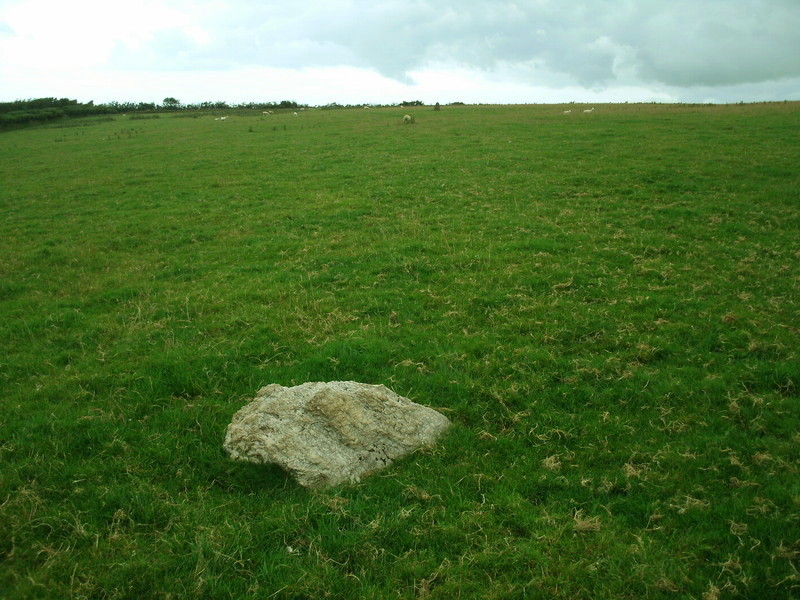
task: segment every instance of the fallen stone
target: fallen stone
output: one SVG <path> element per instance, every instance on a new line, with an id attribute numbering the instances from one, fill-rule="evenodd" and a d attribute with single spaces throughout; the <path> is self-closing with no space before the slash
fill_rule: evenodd
<path id="1" fill-rule="evenodd" d="M 301 485 L 308 487 L 323 487 L 356 482 L 367 475 L 388 466 L 393 461 L 419 448 L 433 444 L 449 425 L 448 419 L 436 411 L 400 396 L 382 385 L 372 385 L 354 382 L 311 382 L 292 387 L 272 384 L 260 389 L 255 399 L 236 413 L 227 429 L 224 448 L 233 459 L 265 464 L 274 463 L 289 471 Z"/>

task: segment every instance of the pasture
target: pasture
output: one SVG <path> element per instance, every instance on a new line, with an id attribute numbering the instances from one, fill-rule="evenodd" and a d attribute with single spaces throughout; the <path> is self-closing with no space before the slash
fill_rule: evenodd
<path id="1" fill-rule="evenodd" d="M 800 172 L 800 103 L 716 106 L 622 105 L 572 106 L 471 106 L 287 112 L 266 116 L 232 111 L 189 118 L 90 118 L 0 134 L 0 594 L 9 599 L 85 598 L 323 598 L 774 599 L 800 596 Z M 356 485 L 315 492 L 302 488 L 279 469 L 231 462 L 221 448 L 229 418 L 264 385 L 334 380 L 379 383 L 446 414 L 454 424 L 438 446 L 413 455 Z"/>

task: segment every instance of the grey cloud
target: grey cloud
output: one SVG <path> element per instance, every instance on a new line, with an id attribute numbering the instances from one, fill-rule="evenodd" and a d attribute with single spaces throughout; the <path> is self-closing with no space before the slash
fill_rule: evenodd
<path id="1" fill-rule="evenodd" d="M 641 41 L 634 40 L 640 49 L 641 71 L 645 78 L 681 86 L 708 85 L 724 85 L 765 81 L 800 75 L 800 34 L 800 4 L 791 5 L 781 2 L 749 2 L 753 10 L 745 11 L 740 3 L 719 4 L 710 16 L 700 9 L 701 4 L 686 6 L 682 13 L 668 13 L 644 20 L 640 31 Z"/>
<path id="2" fill-rule="evenodd" d="M 225 11 L 213 12 L 202 25 L 212 33 L 212 43 L 202 46 L 175 33 L 154 39 L 147 53 L 126 55 L 127 63 L 157 60 L 176 69 L 252 65 L 296 67 L 345 65 L 373 69 L 398 80 L 407 80 L 409 72 L 437 62 L 491 71 L 503 64 L 536 64 L 538 77 L 550 72 L 552 79 L 567 79 L 588 87 L 639 81 L 674 86 L 721 86 L 776 80 L 800 75 L 800 4 L 795 0 L 649 0 L 588 0 L 570 3 L 553 0 L 504 1 L 476 0 L 349 1 L 337 2 L 314 0 L 290 8 L 286 3 L 233 0 Z"/>
<path id="3" fill-rule="evenodd" d="M 762 82 L 727 85 L 702 85 L 687 87 L 671 87 L 658 85 L 657 89 L 663 92 L 669 97 L 679 102 L 696 103 L 724 103 L 747 102 L 766 102 L 779 100 L 800 99 L 800 76 L 791 78 L 783 78 L 766 83 Z"/>

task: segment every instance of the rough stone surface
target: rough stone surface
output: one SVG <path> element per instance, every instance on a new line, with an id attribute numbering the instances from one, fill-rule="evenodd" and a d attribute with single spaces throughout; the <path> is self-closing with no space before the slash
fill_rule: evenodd
<path id="1" fill-rule="evenodd" d="M 431 445 L 449 425 L 448 419 L 436 411 L 400 396 L 382 385 L 372 385 L 354 382 L 312 382 L 293 387 L 272 384 L 261 389 L 254 400 L 236 413 L 227 429 L 224 449 L 235 459 L 259 463 L 275 463 L 290 472 L 301 485 L 309 487 L 322 487 L 358 481 L 363 477 L 390 464 L 394 460 L 423 446 Z"/>

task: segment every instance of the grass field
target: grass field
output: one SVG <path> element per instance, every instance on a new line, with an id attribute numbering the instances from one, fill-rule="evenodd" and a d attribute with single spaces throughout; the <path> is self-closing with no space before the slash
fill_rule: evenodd
<path id="1" fill-rule="evenodd" d="M 412 109 L 416 124 L 402 125 L 403 108 L 247 115 L 231 112 L 229 118 L 88 119 L 0 134 L 0 597 L 9 599 L 118 598 L 331 598 L 765 599 L 800 597 L 800 103 L 722 106 L 598 105 L 592 115 L 560 106 L 474 106 Z M 378 383 L 447 415 L 454 424 L 438 446 L 408 457 L 355 486 L 306 491 L 277 468 L 234 463 L 221 450 L 226 425 L 262 385 L 332 380 Z"/>

